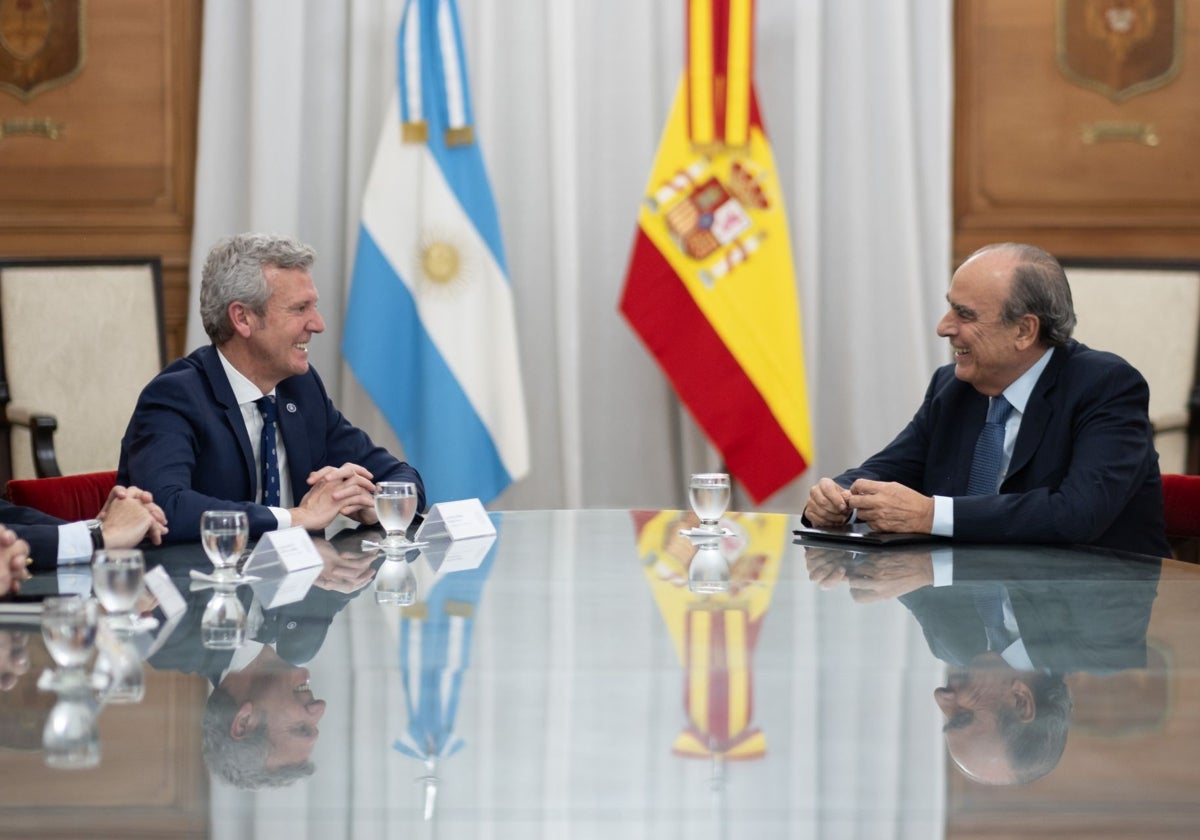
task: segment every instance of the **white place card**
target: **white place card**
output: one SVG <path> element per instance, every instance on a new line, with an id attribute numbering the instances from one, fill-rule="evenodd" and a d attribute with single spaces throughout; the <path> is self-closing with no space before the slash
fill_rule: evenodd
<path id="1" fill-rule="evenodd" d="M 464 500 L 441 502 L 433 506 L 422 523 L 416 534 L 416 540 L 421 541 L 444 536 L 454 540 L 486 536 L 496 536 L 495 526 L 478 498 Z"/>
<path id="2" fill-rule="evenodd" d="M 322 560 L 310 536 L 302 527 L 298 526 L 280 530 L 265 532 L 260 538 L 243 568 L 243 574 L 265 578 L 322 566 Z"/>
<path id="3" fill-rule="evenodd" d="M 155 598 L 165 617 L 164 625 L 155 634 L 140 633 L 135 636 L 134 642 L 143 661 L 155 654 L 171 636 L 181 621 L 186 612 L 187 606 L 185 599 L 162 566 L 156 566 L 145 573 L 143 581 L 146 588 Z"/>
<path id="4" fill-rule="evenodd" d="M 156 566 L 144 574 L 144 583 L 149 592 L 153 595 L 168 621 L 187 610 L 185 600 L 162 566 Z"/>

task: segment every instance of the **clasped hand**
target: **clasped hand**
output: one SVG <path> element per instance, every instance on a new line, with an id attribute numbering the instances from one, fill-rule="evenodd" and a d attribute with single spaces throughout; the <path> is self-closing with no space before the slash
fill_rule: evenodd
<path id="1" fill-rule="evenodd" d="M 348 462 L 339 467 L 327 466 L 311 473 L 306 480 L 310 488 L 301 500 L 299 506 L 291 510 L 292 522 L 310 531 L 320 530 L 328 526 L 339 513 L 369 525 L 377 524 L 378 520 L 374 508 L 374 492 L 373 475 L 364 467 Z"/>
<path id="2" fill-rule="evenodd" d="M 878 531 L 905 533 L 930 533 L 933 525 L 933 499 L 896 482 L 884 482 L 865 479 L 857 479 L 849 489 L 842 488 L 829 478 L 822 478 L 810 490 L 808 503 L 805 509 L 805 517 L 817 527 L 832 527 L 845 524 L 854 512 L 859 521 Z"/>

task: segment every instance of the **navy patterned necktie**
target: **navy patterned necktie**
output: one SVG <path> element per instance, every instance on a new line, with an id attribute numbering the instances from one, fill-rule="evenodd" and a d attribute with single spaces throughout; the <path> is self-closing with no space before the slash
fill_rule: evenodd
<path id="1" fill-rule="evenodd" d="M 277 409 L 274 396 L 265 396 L 255 400 L 264 420 L 261 438 L 260 453 L 262 468 L 261 482 L 262 492 L 262 504 L 278 508 L 280 504 L 280 488 L 276 442 L 276 431 Z"/>
<path id="2" fill-rule="evenodd" d="M 967 491 L 967 495 L 984 495 L 998 493 L 1001 460 L 1003 452 L 1005 424 L 1012 409 L 1011 404 L 1002 396 L 990 398 L 986 421 L 978 437 L 970 470 Z"/>

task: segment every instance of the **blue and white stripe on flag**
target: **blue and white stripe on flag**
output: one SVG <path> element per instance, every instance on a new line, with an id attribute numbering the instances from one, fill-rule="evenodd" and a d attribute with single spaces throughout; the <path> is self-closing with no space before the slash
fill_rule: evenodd
<path id="1" fill-rule="evenodd" d="M 399 80 L 364 193 L 361 223 L 344 330 L 343 353 L 353 373 L 393 429 L 409 461 L 423 474 L 429 502 L 478 497 L 487 503 L 529 470 L 528 438 L 513 305 L 495 206 L 480 151 L 475 142 L 455 0 L 407 0 L 398 37 Z"/>

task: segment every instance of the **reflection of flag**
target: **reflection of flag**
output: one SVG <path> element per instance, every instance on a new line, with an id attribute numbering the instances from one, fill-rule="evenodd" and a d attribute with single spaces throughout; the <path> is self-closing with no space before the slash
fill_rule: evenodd
<path id="1" fill-rule="evenodd" d="M 646 575 L 684 671 L 684 706 L 688 721 L 672 747 L 677 755 L 694 758 L 717 756 L 733 760 L 754 760 L 766 754 L 766 737 L 753 723 L 753 651 L 769 606 L 787 536 L 787 516 L 774 514 L 732 514 L 721 520 L 734 534 L 721 540 L 721 551 L 731 563 L 730 592 L 722 594 L 696 594 L 688 589 L 688 567 L 698 548 L 677 532 L 683 521 L 677 512 L 634 512 L 638 551 Z"/>
<path id="2" fill-rule="evenodd" d="M 473 129 L 455 0 L 407 0 L 398 39 L 399 90 L 387 117 L 364 195 L 362 215 L 342 350 L 355 375 L 394 430 L 408 458 L 422 473 L 431 502 L 474 497 L 487 501 L 528 472 L 527 432 L 512 299 L 494 203 Z"/>
<path id="3" fill-rule="evenodd" d="M 811 439 L 798 310 L 788 230 L 774 162 L 761 122 L 752 81 L 753 0 L 688 0 L 688 68 L 662 138 L 639 218 L 639 225 L 620 309 L 659 362 L 678 393 L 734 474 L 756 501 L 761 501 L 803 472 L 811 458 Z"/>
<path id="4" fill-rule="evenodd" d="M 454 731 L 462 681 L 468 666 L 474 620 L 496 551 L 495 544 L 479 566 L 438 576 L 436 582 L 424 600 L 402 611 L 399 660 L 408 716 L 408 730 L 394 741 L 394 748 L 404 754 L 422 760 L 453 755 L 462 747 L 463 741 Z"/>

